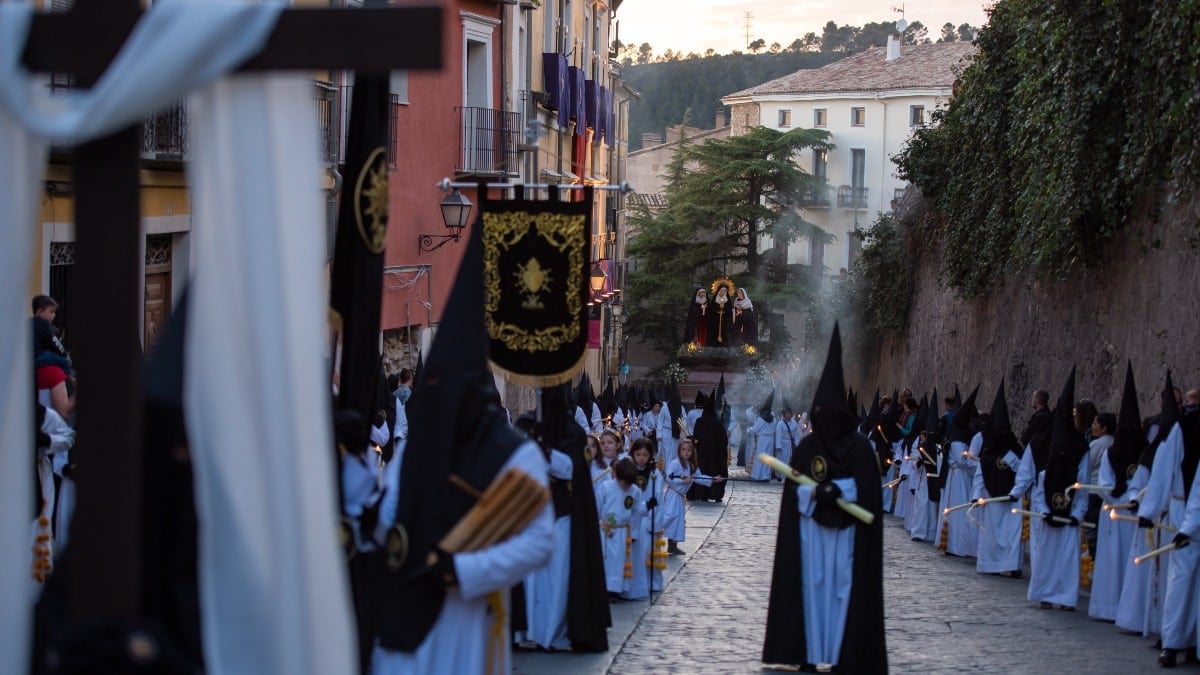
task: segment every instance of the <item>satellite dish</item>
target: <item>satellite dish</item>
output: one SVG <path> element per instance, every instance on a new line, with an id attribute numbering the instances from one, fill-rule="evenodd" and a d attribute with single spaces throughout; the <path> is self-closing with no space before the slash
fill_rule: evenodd
<path id="1" fill-rule="evenodd" d="M 908 22 L 902 18 L 896 22 L 895 27 L 897 32 L 902 34 L 906 30 L 908 26 Z"/>

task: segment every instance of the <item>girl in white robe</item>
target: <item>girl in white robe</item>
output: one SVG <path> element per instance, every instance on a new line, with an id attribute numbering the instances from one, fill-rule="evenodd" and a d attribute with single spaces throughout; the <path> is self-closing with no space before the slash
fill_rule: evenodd
<path id="1" fill-rule="evenodd" d="M 621 460 L 614 468 L 614 478 L 599 485 L 597 491 L 599 499 L 599 514 L 606 584 L 610 597 L 626 591 L 634 570 L 631 554 L 633 532 L 645 511 L 644 502 L 641 498 L 641 492 L 634 483 L 637 477 L 636 468 L 631 460 Z"/>
<path id="2" fill-rule="evenodd" d="M 637 481 L 640 490 L 643 516 L 632 527 L 632 538 L 631 555 L 633 576 L 629 579 L 622 597 L 628 600 L 634 600 L 646 597 L 653 591 L 662 591 L 662 571 L 665 567 L 665 541 L 659 543 L 664 537 L 664 518 L 661 503 L 665 498 L 666 482 L 662 474 L 654 464 L 654 443 L 648 439 L 641 439 L 632 448 L 631 456 L 638 474 Z"/>
<path id="3" fill-rule="evenodd" d="M 588 453 L 590 457 L 589 466 L 591 476 L 593 483 L 593 489 L 598 508 L 601 500 L 600 489 L 603 484 L 613 479 L 613 466 L 617 459 L 617 451 L 615 442 L 609 442 L 607 453 L 605 449 L 606 445 L 602 437 L 590 433 L 587 438 Z"/>
<path id="4" fill-rule="evenodd" d="M 1097 551 L 1090 595 L 1088 614 L 1091 618 L 1113 621 L 1116 615 L 1128 562 L 1127 555 L 1132 546 L 1136 524 L 1125 520 L 1114 520 L 1109 517 L 1110 511 L 1102 511 L 1097 526 Z M 1106 455 L 1102 460 L 1099 470 L 1098 485 L 1115 486 L 1118 480 Z M 1106 505 L 1125 503 L 1131 497 L 1129 489 L 1118 498 L 1111 497 L 1111 490 L 1097 492 Z"/>
<path id="5" fill-rule="evenodd" d="M 694 446 L 691 440 L 680 438 L 678 456 L 667 468 L 666 483 L 667 489 L 664 496 L 662 508 L 665 535 L 668 541 L 668 554 L 683 554 L 676 544 L 685 541 L 686 535 L 686 494 L 693 483 L 709 487 L 715 482 L 723 482 L 724 478 L 719 476 L 714 478 L 703 474 L 694 463 Z"/>

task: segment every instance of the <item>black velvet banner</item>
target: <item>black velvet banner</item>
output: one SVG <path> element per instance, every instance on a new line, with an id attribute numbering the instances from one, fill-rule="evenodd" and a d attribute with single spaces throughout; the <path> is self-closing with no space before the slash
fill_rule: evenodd
<path id="1" fill-rule="evenodd" d="M 570 380 L 581 368 L 587 344 L 588 259 L 590 247 L 592 188 L 587 188 L 582 202 L 508 200 L 482 202 L 486 322 L 492 363 L 511 382 L 532 386 L 551 386 Z"/>

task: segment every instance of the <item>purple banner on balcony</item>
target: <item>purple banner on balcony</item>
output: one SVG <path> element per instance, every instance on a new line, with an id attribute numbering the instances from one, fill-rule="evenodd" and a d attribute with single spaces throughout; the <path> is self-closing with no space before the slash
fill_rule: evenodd
<path id="1" fill-rule="evenodd" d="M 614 90 L 606 90 L 606 101 L 605 105 L 606 119 L 606 139 L 610 145 L 615 145 L 617 128 L 615 126 L 616 121 L 615 116 L 615 101 Z"/>
<path id="2" fill-rule="evenodd" d="M 585 115 L 588 121 L 588 125 L 598 134 L 599 110 L 599 92 L 600 88 L 595 80 L 587 80 L 585 83 Z"/>
<path id="3" fill-rule="evenodd" d="M 585 80 L 584 73 L 579 67 L 568 66 L 568 78 L 570 89 L 570 111 L 569 116 L 576 121 L 575 135 L 585 135 L 587 123 Z"/>
<path id="4" fill-rule="evenodd" d="M 569 120 L 570 90 L 568 79 L 568 69 L 566 56 L 559 53 L 543 53 L 544 90 L 548 96 L 545 106 L 557 112 L 558 125 L 565 128 Z"/>

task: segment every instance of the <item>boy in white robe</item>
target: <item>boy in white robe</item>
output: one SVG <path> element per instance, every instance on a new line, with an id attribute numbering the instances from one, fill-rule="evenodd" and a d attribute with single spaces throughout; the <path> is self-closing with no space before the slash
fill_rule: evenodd
<path id="1" fill-rule="evenodd" d="M 799 425 L 795 418 L 791 408 L 785 400 L 781 415 L 782 419 L 775 426 L 775 456 L 785 463 L 790 462 L 791 452 L 800 439 Z"/>
<path id="2" fill-rule="evenodd" d="M 666 481 L 654 463 L 654 444 L 646 438 L 634 444 L 631 454 L 637 473 L 635 481 L 640 492 L 641 511 L 644 515 L 636 522 L 631 525 L 632 539 L 630 551 L 630 559 L 632 563 L 632 577 L 628 578 L 622 597 L 628 601 L 647 597 L 651 592 L 662 590 L 662 571 L 665 567 L 665 549 L 660 548 L 659 542 L 663 538 L 664 518 L 660 504 L 665 497 Z"/>

